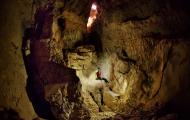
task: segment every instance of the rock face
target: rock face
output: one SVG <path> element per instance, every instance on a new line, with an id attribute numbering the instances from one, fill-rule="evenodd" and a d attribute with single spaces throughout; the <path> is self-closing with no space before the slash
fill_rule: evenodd
<path id="1" fill-rule="evenodd" d="M 30 101 L 29 100 L 25 89 L 26 85 L 26 81 L 27 75 L 25 70 L 25 66 L 23 60 L 21 51 L 22 39 L 23 32 L 26 26 L 30 23 L 31 7 L 31 2 L 33 2 L 29 0 L 17 1 L 12 0 L 8 0 L 6 1 L 1 1 L 0 14 L 0 26 L 1 24 L 0 31 L 0 66 L 0 117 L 2 120 L 13 119 L 20 119 L 31 120 L 38 116 L 36 115 L 34 110 Z"/>
<path id="2" fill-rule="evenodd" d="M 178 1 L 143 1 L 133 2 L 129 0 L 117 1 L 103 1 L 97 2 L 100 14 L 99 17 L 93 27 L 93 31 L 87 35 L 80 37 L 73 37 L 74 43 L 72 39 L 68 42 L 67 35 L 62 33 L 73 28 L 67 23 L 65 23 L 65 30 L 64 30 L 58 34 L 53 34 L 53 36 L 62 36 L 59 40 L 65 43 L 60 49 L 67 50 L 63 56 L 67 56 L 63 60 L 68 64 L 64 64 L 68 67 L 74 69 L 82 84 L 83 95 L 86 106 L 88 106 L 90 113 L 100 113 L 105 114 L 107 113 L 114 118 L 114 114 L 126 114 L 132 111 L 143 111 L 143 112 L 159 110 L 169 102 L 173 101 L 183 90 L 188 90 L 189 88 L 188 76 L 189 72 L 189 60 L 190 60 L 188 51 L 189 49 L 189 36 L 187 36 L 189 23 L 187 22 L 190 18 L 188 16 L 188 10 L 185 5 L 186 1 L 183 1 L 180 5 Z M 83 55 L 73 51 L 81 51 L 77 49 L 84 47 L 84 45 L 90 45 L 94 46 L 96 52 L 93 57 L 86 49 Z M 99 67 L 104 78 L 108 80 L 108 83 L 102 80 L 98 81 L 96 76 Z M 74 7 L 71 13 L 75 18 L 82 17 L 76 11 Z M 65 21 L 70 21 L 66 17 L 68 13 L 67 9 L 62 13 L 63 17 L 65 14 Z M 182 101 L 190 98 L 185 95 L 181 99 Z M 72 32 L 72 36 L 78 36 L 76 32 Z M 78 23 L 84 24 L 84 20 L 81 19 Z M 84 29 L 79 28 L 79 30 L 86 34 Z M 95 38 L 95 36 L 100 36 L 100 39 Z M 102 48 L 102 50 L 98 50 L 97 47 Z M 184 9 L 179 10 L 182 6 Z M 176 110 L 179 110 L 176 105 Z"/>
<path id="3" fill-rule="evenodd" d="M 75 119 L 79 119 L 81 120 L 86 119 L 90 119 L 90 117 L 87 110 L 83 105 L 83 102 L 80 93 L 80 84 L 72 83 L 66 83 L 64 84 L 58 84 L 48 85 L 45 87 L 46 99 L 51 105 L 51 109 L 56 118 L 56 119 L 60 120 L 64 120 L 71 119 L 69 120 Z"/>
<path id="4" fill-rule="evenodd" d="M 96 56 L 95 50 L 93 46 L 83 46 L 76 48 L 76 50 L 72 52 L 69 52 L 67 56 L 68 58 L 67 57 L 68 61 L 67 66 L 73 69 L 80 70 L 84 70 L 88 68 L 96 59 L 96 58 L 95 54 Z"/>
<path id="5" fill-rule="evenodd" d="M 60 120 L 67 119 L 90 119 L 89 113 L 85 106 L 84 106 L 80 91 L 81 89 L 79 81 L 75 74 L 74 70 L 67 68 L 60 63 L 65 60 L 56 61 L 64 57 L 56 57 L 61 55 L 60 54 L 56 54 L 59 47 L 57 46 L 52 47 L 51 40 L 55 42 L 54 38 L 51 39 L 51 31 L 51 26 L 53 23 L 53 15 L 52 17 L 53 9 L 53 2 L 49 2 L 36 11 L 35 17 L 35 21 L 34 26 L 32 26 L 28 32 L 32 36 L 27 36 L 26 32 L 23 41 L 23 55 L 24 61 L 26 65 L 26 69 L 28 74 L 27 85 L 26 90 L 35 110 L 39 117 L 52 120 L 56 119 Z M 29 38 L 30 42 L 30 54 L 26 54 L 27 42 Z M 50 53 L 56 53 L 53 55 Z"/>
<path id="6" fill-rule="evenodd" d="M 189 51 L 190 47 L 189 34 L 190 21 L 189 13 L 190 11 L 187 0 L 177 1 L 179 0 L 140 0 L 136 1 L 128 0 L 96 0 L 98 13 L 97 18 L 89 33 L 85 30 L 92 2 L 88 0 L 51 0 L 47 1 L 43 1 L 36 1 L 33 6 L 35 12 L 33 18 L 33 24 L 25 30 L 22 48 L 23 56 L 26 69 L 28 76 L 26 90 L 29 97 L 38 116 L 47 119 L 67 119 L 71 120 L 80 119 L 99 119 L 135 119 L 139 120 L 144 119 L 183 119 L 185 115 L 189 113 L 189 105 L 190 95 L 186 92 L 190 90 L 189 73 L 190 75 L 190 55 Z M 18 49 L 13 42 L 12 45 L 15 49 Z M 12 101 L 7 96 L 7 100 Z M 27 119 L 31 118 L 23 117 Z"/>

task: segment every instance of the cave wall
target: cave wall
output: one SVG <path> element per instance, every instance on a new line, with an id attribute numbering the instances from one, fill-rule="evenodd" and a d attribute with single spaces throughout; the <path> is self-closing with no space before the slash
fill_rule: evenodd
<path id="1" fill-rule="evenodd" d="M 30 120 L 36 117 L 36 115 L 34 111 L 31 103 L 29 100 L 25 89 L 27 76 L 22 56 L 21 49 L 23 33 L 24 30 L 27 26 L 30 21 L 31 9 L 32 1 L 28 0 L 7 0 L 5 1 L 1 1 L 0 14 L 0 26 L 1 24 L 0 31 L 0 108 L 2 112 L 5 109 L 9 110 L 10 109 L 17 112 L 19 116 L 23 119 Z M 0 118 L 4 119 L 2 116 Z"/>
<path id="2" fill-rule="evenodd" d="M 177 0 L 173 1 L 165 1 L 159 0 L 145 1 L 147 0 L 135 2 L 128 0 L 120 1 L 113 1 L 107 4 L 101 4 L 104 8 L 102 15 L 100 19 L 103 24 L 102 33 L 102 37 L 103 49 L 111 54 L 113 53 L 118 54 L 115 56 L 120 56 L 120 59 L 112 57 L 114 62 L 115 67 L 114 67 L 116 79 L 120 79 L 120 75 L 118 71 L 122 68 L 119 62 L 124 60 L 128 64 L 134 64 L 137 68 L 132 67 L 128 69 L 132 69 L 138 70 L 136 74 L 133 78 L 127 77 L 125 80 L 130 82 L 136 79 L 143 81 L 143 77 L 138 71 L 143 72 L 145 79 L 151 83 L 151 87 L 147 88 L 150 93 L 148 98 L 144 98 L 147 100 L 146 104 L 152 105 L 158 101 L 158 103 L 166 103 L 174 99 L 189 99 L 188 95 L 186 94 L 186 97 L 178 97 L 177 95 L 178 93 L 185 94 L 185 93 L 181 93 L 181 89 L 186 89 L 183 91 L 188 91 L 189 87 L 188 79 L 189 69 L 189 52 L 189 27 L 190 25 L 188 21 L 190 19 L 188 15 L 189 11 L 187 4 L 189 4 L 186 0 L 180 1 Z M 135 100 L 139 101 L 143 98 L 140 94 L 141 89 L 145 88 L 135 87 L 137 85 L 132 84 L 131 88 L 134 87 L 133 91 L 135 96 Z M 133 76 L 129 70 L 129 76 Z M 183 107 L 188 108 L 186 102 L 186 106 Z M 182 104 L 178 106 L 182 108 Z M 178 102 L 180 104 L 185 102 Z M 143 82 L 140 86 L 143 86 Z M 149 103 L 147 102 L 149 101 L 153 101 Z M 139 76 L 139 78 L 134 78 Z M 126 93 L 129 94 L 133 93 Z"/>
<path id="3" fill-rule="evenodd" d="M 97 46 L 103 47 L 102 54 L 107 54 L 108 58 L 102 56 L 103 58 L 112 60 L 111 64 L 113 71 L 111 71 L 112 77 L 109 84 L 112 91 L 123 94 L 119 97 L 114 97 L 105 92 L 103 96 L 105 105 L 113 111 L 117 113 L 126 112 L 128 107 L 130 109 L 136 108 L 151 111 L 149 110 L 159 109 L 172 102 L 173 112 L 177 112 L 188 111 L 189 105 L 188 101 L 190 97 L 183 91 L 187 91 L 190 89 L 188 79 L 190 61 L 189 52 L 189 22 L 190 18 L 189 15 L 188 1 L 184 0 L 181 1 L 177 0 L 172 1 L 170 0 L 165 1 L 161 0 L 145 0 L 141 1 L 124 0 L 120 1 L 114 0 L 108 1 L 104 0 L 102 1 L 98 1 L 99 9 L 98 8 L 99 15 L 93 26 L 92 34 L 95 36 L 100 36 L 100 40 L 102 44 Z M 83 10 L 82 8 L 77 12 L 78 8 L 76 7 L 80 4 L 74 2 L 73 4 L 68 4 L 68 6 L 76 6 L 69 9 L 71 7 L 66 7 L 63 12 L 63 16 L 67 10 L 76 17 L 86 17 L 79 12 Z M 73 56 L 73 69 L 82 69 L 76 66 L 82 66 L 85 61 L 79 62 L 77 60 L 81 61 L 81 58 L 85 59 L 85 56 L 76 53 L 68 56 Z M 85 80 L 85 70 L 78 72 L 78 76 L 81 80 Z M 70 42 L 72 49 L 78 49 L 74 44 L 78 41 Z M 91 68 L 90 67 L 86 69 L 87 76 L 90 76 Z M 58 40 L 64 43 L 69 41 L 63 37 Z M 92 41 L 98 42 L 98 39 L 88 38 Z M 129 85 L 123 91 L 122 88 L 125 84 Z M 68 49 L 67 46 L 61 46 L 61 49 Z M 65 21 L 73 22 L 65 17 Z M 63 32 L 69 30 L 67 26 Z M 63 34 L 60 32 L 63 36 L 67 36 L 69 34 Z M 78 22 L 84 23 L 84 20 Z M 86 79 L 91 81 L 90 77 Z M 89 102 L 92 103 L 97 100 L 91 101 Z M 72 35 L 77 34 L 73 32 Z M 60 44 L 58 42 L 54 44 Z M 107 71 L 101 71 L 104 73 Z M 99 57 L 100 62 L 101 57 Z"/>
<path id="4" fill-rule="evenodd" d="M 149 110 L 157 105 L 162 104 L 172 101 L 174 107 L 182 107 L 178 110 L 187 109 L 184 111 L 188 111 L 189 103 L 188 103 L 190 96 L 187 94 L 180 94 L 185 93 L 189 90 L 189 60 L 190 62 L 189 53 L 189 21 L 190 19 L 188 15 L 189 11 L 186 0 L 181 1 L 177 0 L 173 1 L 152 0 L 150 1 L 146 0 L 142 1 L 124 0 L 120 1 L 114 0 L 104 0 L 98 2 L 101 8 L 99 12 L 101 13 L 95 24 L 93 29 L 98 37 L 101 37 L 103 52 L 107 52 L 112 61 L 115 78 L 124 78 L 119 85 L 117 80 L 114 80 L 110 82 L 112 90 L 118 92 L 122 86 L 126 81 L 131 89 L 124 91 L 122 97 L 111 97 L 104 93 L 103 95 L 105 104 L 112 109 L 110 110 L 118 113 L 128 111 L 124 108 L 130 107 L 125 103 L 136 104 L 132 107 L 146 103 L 143 107 Z M 27 0 L 23 1 L 17 1 L 9 0 L 3 3 L 0 11 L 1 13 L 1 20 L 0 63 L 0 108 L 11 108 L 17 111 L 22 118 L 27 119 L 31 119 L 36 117 L 36 115 L 26 93 L 25 89 L 27 76 L 22 58 L 21 50 L 22 38 L 25 29 L 30 25 L 32 17 L 32 1 Z M 58 61 L 64 61 L 62 55 L 62 49 L 72 48 L 80 51 L 80 49 L 88 51 L 86 48 L 75 48 L 76 39 L 71 35 L 75 36 L 78 25 L 82 25 L 81 31 L 85 33 L 85 23 L 87 22 L 88 12 L 91 3 L 86 0 L 82 2 L 71 0 L 66 3 L 63 14 L 56 14 L 55 10 L 54 22 L 51 31 L 57 33 L 54 24 L 60 16 L 66 19 L 66 31 L 65 38 L 60 39 L 61 32 L 54 36 L 59 39 L 52 44 L 57 44 L 60 46 L 56 48 L 61 56 Z M 51 72 L 46 64 L 42 67 L 46 67 L 46 71 L 42 72 L 44 78 L 50 79 L 51 82 L 55 80 L 48 75 L 54 74 L 57 68 L 63 69 L 54 64 L 55 60 L 50 64 L 50 68 L 54 66 Z M 94 110 L 98 113 L 98 107 L 91 97 L 90 95 L 84 97 L 84 99 L 89 100 L 87 104 L 95 105 Z M 69 46 L 60 44 L 67 38 L 67 35 L 75 40 Z M 45 93 L 49 95 L 51 93 L 49 87 L 53 89 L 55 84 L 50 83 Z M 37 60 L 43 54 L 46 49 L 41 53 L 35 51 L 37 55 Z M 56 81 L 63 72 L 60 70 L 56 75 Z M 80 54 L 74 53 L 73 57 L 82 57 L 86 58 Z M 42 50 L 40 45 L 33 47 Z M 83 39 L 87 36 L 80 36 L 79 39 Z M 76 65 L 80 64 L 79 62 L 75 61 Z M 89 70 L 85 70 L 86 74 L 88 74 Z M 79 58 L 81 64 L 86 63 L 83 61 L 81 62 Z M 49 39 L 53 40 L 52 35 Z M 76 92 L 81 91 L 78 88 Z M 145 86 L 143 82 L 147 82 Z M 56 89 L 60 87 L 58 84 Z M 142 95 L 146 96 L 143 99 Z M 114 118 L 116 116 L 110 115 Z M 54 113 L 57 114 L 55 109 Z M 79 84 L 74 82 L 73 84 Z M 64 2 L 60 0 L 59 2 Z M 57 92 L 56 90 L 52 92 Z"/>

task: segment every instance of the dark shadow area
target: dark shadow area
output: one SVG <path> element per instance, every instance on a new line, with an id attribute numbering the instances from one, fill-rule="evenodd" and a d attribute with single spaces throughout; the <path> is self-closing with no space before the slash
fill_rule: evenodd
<path id="1" fill-rule="evenodd" d="M 158 112 L 156 114 L 157 117 L 160 118 L 164 116 L 166 116 L 170 114 L 171 116 L 171 114 L 176 115 L 176 119 L 174 120 L 189 120 L 190 118 L 189 114 L 190 114 L 189 110 L 185 109 L 181 109 L 177 108 L 176 107 L 173 103 L 172 101 L 168 102 L 162 109 L 158 110 Z"/>
<path id="2" fill-rule="evenodd" d="M 100 56 L 103 51 L 102 40 L 101 36 L 102 32 L 102 27 L 100 23 L 99 22 L 95 22 L 95 23 L 92 28 L 92 31 L 88 33 L 82 35 L 84 36 L 83 39 L 84 40 L 77 41 L 74 46 L 74 48 L 79 47 L 77 46 L 92 45 L 95 47 L 95 50 L 98 56 Z"/>
<path id="3" fill-rule="evenodd" d="M 5 109 L 5 108 L 2 110 L 0 110 L 0 119 L 3 120 L 24 120 L 22 119 L 21 119 L 19 115 L 15 110 L 11 109 Z"/>
<path id="4" fill-rule="evenodd" d="M 97 53 L 101 53 L 102 51 L 102 46 L 101 37 L 98 32 L 94 31 L 91 32 L 91 33 L 87 35 L 87 38 L 84 42 L 84 44 L 89 45 L 94 45 L 95 47 L 95 49 Z"/>
<path id="5" fill-rule="evenodd" d="M 26 56 L 25 51 L 26 46 L 28 38 L 29 39 L 31 39 L 33 30 L 33 28 L 26 28 L 26 31 L 25 29 L 22 45 L 22 53 L 25 66 L 26 71 L 28 76 L 27 81 L 26 90 L 29 98 L 32 103 L 36 113 L 41 117 L 44 118 L 53 120 L 54 118 L 50 110 L 50 107 L 46 100 L 45 102 L 44 96 L 44 92 L 42 84 L 40 84 L 36 81 L 35 80 L 37 76 L 34 76 L 37 74 L 32 63 L 31 55 Z"/>
<path id="6" fill-rule="evenodd" d="M 29 98 L 32 103 L 33 106 L 35 111 L 39 117 L 44 118 L 50 120 L 54 120 L 55 118 L 51 110 L 50 104 L 45 98 L 45 86 L 47 85 L 62 84 L 67 83 L 71 84 L 70 86 L 79 82 L 79 80 L 75 73 L 75 70 L 67 68 L 63 66 L 53 62 L 49 61 L 49 53 L 48 51 L 40 41 L 33 36 L 34 29 L 32 28 L 27 28 L 24 33 L 24 35 L 22 45 L 22 53 L 25 66 L 28 77 L 27 79 L 27 83 L 26 90 Z M 25 54 L 25 52 L 27 44 L 27 40 L 30 40 L 30 48 L 31 46 L 30 52 L 32 52 L 28 55 Z M 76 100 L 71 94 L 70 97 L 71 101 L 75 101 Z M 74 90 L 72 87 L 70 88 Z"/>
<path id="7" fill-rule="evenodd" d="M 63 18 L 58 18 L 57 23 L 61 31 L 63 31 L 65 28 L 65 19 Z"/>

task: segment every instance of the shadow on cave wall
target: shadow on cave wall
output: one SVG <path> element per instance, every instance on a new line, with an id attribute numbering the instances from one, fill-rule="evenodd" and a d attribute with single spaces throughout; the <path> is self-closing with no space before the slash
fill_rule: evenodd
<path id="1" fill-rule="evenodd" d="M 26 55 L 25 50 L 25 49 L 27 45 L 27 40 L 31 39 L 33 30 L 33 28 L 26 28 L 24 34 L 22 45 L 22 53 L 25 66 L 28 77 L 27 79 L 27 83 L 26 90 L 29 98 L 32 103 L 35 110 L 38 115 L 43 118 L 47 118 L 54 119 L 54 118 L 50 110 L 50 107 L 46 100 L 45 102 L 43 87 L 42 84 L 36 83 L 37 81 L 35 80 L 38 74 L 35 69 L 32 63 L 33 62 L 31 56 L 32 55 Z"/>
<path id="2" fill-rule="evenodd" d="M 19 115 L 15 110 L 11 109 L 2 109 L 4 110 L 0 110 L 0 119 L 3 120 L 24 120 L 22 119 L 21 119 Z"/>
<path id="3" fill-rule="evenodd" d="M 70 86 L 78 84 L 79 80 L 75 73 L 74 69 L 70 69 L 56 63 L 49 61 L 48 56 L 44 57 L 36 55 L 39 52 L 43 54 L 47 55 L 48 51 L 44 51 L 43 45 L 41 48 L 41 46 L 36 49 L 36 45 L 40 45 L 40 40 L 38 39 L 33 39 L 31 40 L 33 33 L 32 33 L 34 29 L 32 28 L 27 28 L 25 31 L 24 38 L 23 36 L 22 50 L 23 58 L 27 74 L 28 75 L 27 82 L 26 90 L 29 98 L 33 105 L 35 111 L 38 115 L 39 117 L 47 119 L 54 120 L 55 118 L 51 110 L 50 104 L 45 98 L 46 91 L 45 90 L 46 85 L 51 85 L 58 84 L 69 83 Z M 25 49 L 27 45 L 27 40 L 30 39 L 31 44 L 31 53 L 28 55 L 25 54 L 26 50 Z M 75 98 L 72 98 L 73 94 L 70 90 L 69 95 L 71 99 L 71 100 L 75 100 Z M 76 92 L 78 91 L 73 91 Z"/>
<path id="4" fill-rule="evenodd" d="M 22 41 L 22 53 L 26 71 L 28 76 L 26 90 L 29 98 L 33 105 L 35 111 L 38 115 L 39 117 L 47 119 L 54 120 L 55 118 L 51 110 L 50 103 L 47 102 L 45 98 L 45 85 L 64 83 L 74 84 L 77 85 L 79 81 L 78 76 L 77 78 L 74 70 L 73 70 L 49 61 L 49 54 L 48 49 L 41 41 L 40 43 L 40 39 L 45 39 L 50 38 L 51 34 L 51 28 L 53 17 L 50 13 L 52 12 L 52 5 L 48 3 L 48 8 L 44 10 L 45 9 L 40 9 L 36 12 L 35 17 L 35 21 L 34 26 L 37 26 L 37 28 L 32 27 L 28 28 L 25 29 L 24 34 Z M 29 49 L 30 53 L 28 55 L 26 52 L 28 48 L 28 43 L 30 47 Z M 74 94 L 70 92 L 69 90 L 69 94 Z M 71 97 L 71 99 L 75 99 L 73 98 Z M 69 95 L 72 96 L 74 95 Z"/>
<path id="5" fill-rule="evenodd" d="M 69 83 L 70 86 L 74 85 L 78 85 L 79 80 L 75 73 L 75 70 L 67 68 L 63 66 L 53 62 L 49 61 L 49 53 L 48 49 L 43 42 L 40 41 L 41 39 L 50 38 L 50 34 L 48 32 L 46 36 L 46 33 L 42 30 L 39 35 L 38 30 L 42 28 L 35 29 L 32 27 L 30 28 L 26 28 L 25 30 L 23 39 L 22 44 L 22 53 L 25 66 L 28 77 L 27 79 L 27 83 L 26 90 L 29 98 L 33 105 L 35 111 L 38 115 L 39 117 L 47 119 L 54 120 L 55 118 L 51 110 L 50 103 L 46 101 L 45 96 L 46 92 L 45 89 L 46 85 Z M 26 54 L 28 43 L 30 46 L 30 54 Z M 69 96 L 71 96 L 70 99 L 75 100 L 75 98 L 72 98 L 73 94 L 70 90 L 69 92 Z M 45 24 L 40 22 L 39 24 Z M 41 27 L 44 25 L 38 25 Z"/>

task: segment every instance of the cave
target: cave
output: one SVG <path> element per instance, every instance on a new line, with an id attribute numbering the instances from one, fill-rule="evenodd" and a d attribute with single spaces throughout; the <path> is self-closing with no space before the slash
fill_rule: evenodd
<path id="1" fill-rule="evenodd" d="M 189 120 L 190 108 L 190 51 L 190 15 L 189 0 L 77 0 L 26 0 L 20 1 L 8 0 L 2 2 L 0 22 L 1 23 L 0 64 L 0 118 L 3 120 Z"/>

